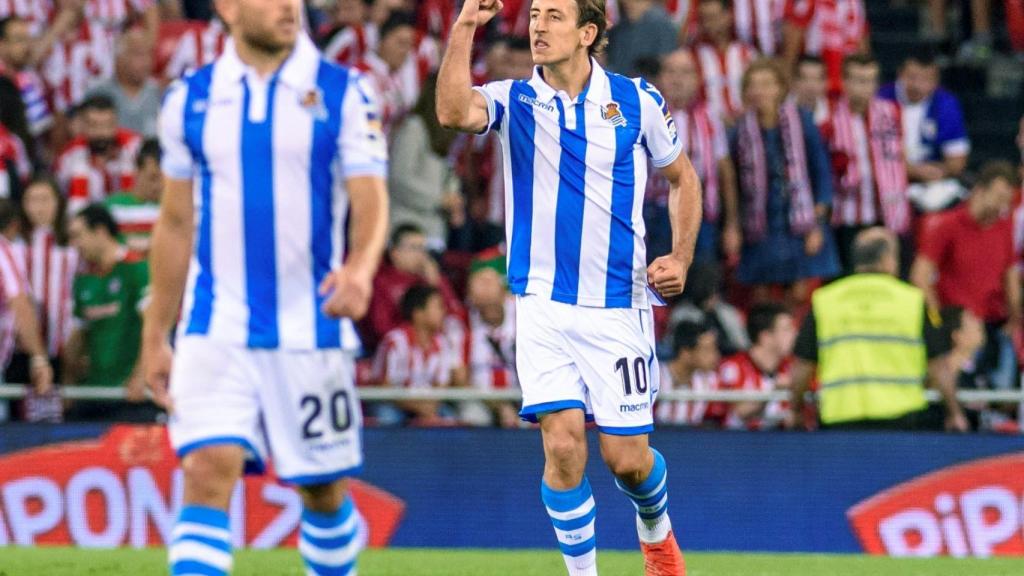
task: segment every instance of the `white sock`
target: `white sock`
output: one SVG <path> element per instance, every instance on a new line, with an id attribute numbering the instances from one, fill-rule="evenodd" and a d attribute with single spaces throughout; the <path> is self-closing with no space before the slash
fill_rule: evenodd
<path id="1" fill-rule="evenodd" d="M 593 550 L 584 555 L 570 559 L 566 556 L 566 562 L 569 576 L 598 576 L 596 561 L 596 550 Z"/>
<path id="2" fill-rule="evenodd" d="M 671 530 L 671 522 L 667 512 L 657 518 L 650 520 L 641 519 L 637 514 L 636 520 L 638 535 L 641 542 L 648 544 L 656 544 L 664 541 Z"/>

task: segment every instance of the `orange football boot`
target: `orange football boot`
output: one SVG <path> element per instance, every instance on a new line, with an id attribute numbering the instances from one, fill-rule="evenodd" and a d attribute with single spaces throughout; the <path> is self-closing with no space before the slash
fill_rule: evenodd
<path id="1" fill-rule="evenodd" d="M 684 558 L 671 530 L 664 541 L 654 544 L 640 543 L 645 562 L 645 576 L 686 576 Z"/>

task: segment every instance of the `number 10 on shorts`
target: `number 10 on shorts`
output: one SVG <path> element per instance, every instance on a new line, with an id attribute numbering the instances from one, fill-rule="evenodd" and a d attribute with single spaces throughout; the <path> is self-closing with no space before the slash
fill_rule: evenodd
<path id="1" fill-rule="evenodd" d="M 632 362 L 632 382 L 635 382 L 636 393 L 641 394 L 646 394 L 648 389 L 647 361 L 641 357 L 636 357 Z M 622 357 L 615 362 L 615 370 L 620 373 L 623 382 L 624 394 L 628 396 L 633 394 L 633 388 L 631 384 L 630 363 L 628 357 Z"/>

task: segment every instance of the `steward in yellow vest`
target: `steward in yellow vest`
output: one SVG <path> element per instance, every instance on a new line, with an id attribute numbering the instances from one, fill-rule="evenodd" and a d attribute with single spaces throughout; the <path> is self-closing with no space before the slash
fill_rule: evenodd
<path id="1" fill-rule="evenodd" d="M 947 428 L 967 430 L 967 422 L 955 397 L 955 380 L 946 360 L 950 345 L 949 338 L 926 308 L 924 292 L 896 278 L 899 267 L 898 239 L 884 228 L 872 228 L 859 233 L 853 248 L 854 274 L 817 290 L 812 297 L 812 307 L 798 337 L 795 351 L 793 412 L 798 420 L 801 416 L 805 391 L 816 368 L 819 385 L 819 416 L 822 427 L 852 429 L 940 429 L 943 425 L 941 411 L 930 410 L 925 395 L 926 382 L 930 379 L 942 393 L 947 405 Z"/>

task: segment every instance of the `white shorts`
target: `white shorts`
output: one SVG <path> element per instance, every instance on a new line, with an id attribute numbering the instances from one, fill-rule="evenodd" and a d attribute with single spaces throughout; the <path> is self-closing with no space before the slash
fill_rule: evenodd
<path id="1" fill-rule="evenodd" d="M 653 430 L 653 407 L 660 372 L 655 354 L 651 311 L 626 308 L 600 308 L 577 306 L 556 302 L 540 296 L 526 295 L 517 298 L 516 351 L 517 372 L 523 395 L 523 406 L 519 415 L 526 420 L 536 423 L 538 415 L 571 408 L 583 409 L 589 420 L 594 420 L 601 432 L 618 435 L 646 434 Z"/>
<path id="2" fill-rule="evenodd" d="M 358 473 L 362 464 L 361 433 L 361 412 L 354 384 L 354 362 L 349 354 L 340 350 L 261 350 L 213 341 L 204 337 L 186 336 L 177 341 L 169 392 L 174 406 L 168 427 L 172 444 L 180 459 L 197 448 L 218 444 L 239 444 L 247 450 L 247 472 L 263 472 L 268 456 L 273 456 L 275 472 L 281 480 L 300 485 L 323 484 Z"/>

